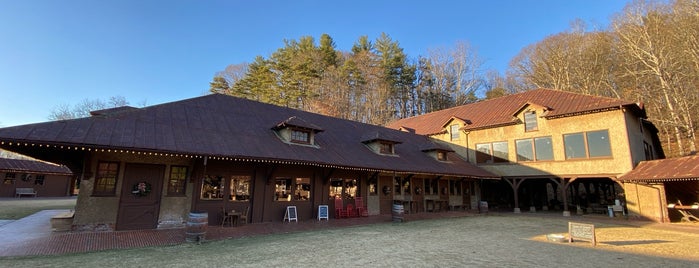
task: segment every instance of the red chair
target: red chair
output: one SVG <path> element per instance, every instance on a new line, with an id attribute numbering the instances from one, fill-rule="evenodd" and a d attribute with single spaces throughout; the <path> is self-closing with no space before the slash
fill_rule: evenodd
<path id="1" fill-rule="evenodd" d="M 351 204 L 347 204 L 347 209 L 346 209 L 348 218 L 349 217 L 356 217 L 358 216 L 356 210 L 355 210 L 353 205 L 350 203 Z"/>
<path id="2" fill-rule="evenodd" d="M 368 217 L 368 211 L 366 207 L 364 206 L 363 199 L 362 197 L 355 197 L 355 204 L 357 212 L 357 216 L 366 217 Z"/>
<path id="3" fill-rule="evenodd" d="M 346 218 L 348 217 L 348 213 L 346 209 L 345 211 L 343 204 L 343 200 L 340 198 L 336 198 L 335 201 L 335 218 L 339 219 L 340 218 Z"/>

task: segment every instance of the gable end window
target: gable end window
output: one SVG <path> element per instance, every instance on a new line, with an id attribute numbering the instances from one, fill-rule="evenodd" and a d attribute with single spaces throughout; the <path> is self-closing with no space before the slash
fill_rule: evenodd
<path id="1" fill-rule="evenodd" d="M 534 131 L 538 130 L 537 116 L 535 111 L 528 111 L 524 113 L 524 115 L 525 131 L 529 132 L 530 131 Z"/>
<path id="2" fill-rule="evenodd" d="M 100 196 L 111 196 L 115 195 L 115 192 L 118 175 L 119 167 L 119 162 L 99 162 L 98 165 L 95 180 L 93 191 L 93 195 Z"/>
<path id="3" fill-rule="evenodd" d="M 451 140 L 454 141 L 458 140 L 460 139 L 459 126 L 460 125 L 455 124 L 450 126 L 450 130 Z"/>

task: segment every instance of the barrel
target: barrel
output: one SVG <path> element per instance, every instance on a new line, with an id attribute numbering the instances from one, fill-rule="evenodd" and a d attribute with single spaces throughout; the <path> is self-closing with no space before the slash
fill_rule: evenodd
<path id="1" fill-rule="evenodd" d="M 404 206 L 401 204 L 393 204 L 392 211 L 392 218 L 393 222 L 403 222 L 404 220 Z"/>
<path id="2" fill-rule="evenodd" d="M 208 224 L 208 213 L 201 211 L 193 211 L 189 213 L 188 220 L 186 224 L 186 237 L 185 235 L 186 242 L 200 242 L 204 241 Z"/>

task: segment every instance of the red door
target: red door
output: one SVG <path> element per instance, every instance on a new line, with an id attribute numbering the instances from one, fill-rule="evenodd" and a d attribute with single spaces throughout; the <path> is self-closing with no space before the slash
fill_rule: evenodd
<path id="1" fill-rule="evenodd" d="M 159 215 L 159 207 L 165 170 L 165 166 L 161 165 L 128 163 L 125 168 L 124 177 L 121 193 L 116 225 L 116 230 L 156 229 Z"/>

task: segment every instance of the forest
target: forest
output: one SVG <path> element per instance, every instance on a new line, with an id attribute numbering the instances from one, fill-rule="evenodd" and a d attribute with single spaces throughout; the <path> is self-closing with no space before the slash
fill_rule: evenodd
<path id="1" fill-rule="evenodd" d="M 361 35 L 349 50 L 339 50 L 330 35 L 324 34 L 317 39 L 306 35 L 295 40 L 284 40 L 284 45 L 270 55 L 257 57 L 249 63 L 232 64 L 216 74 L 210 84 L 210 91 L 377 125 L 381 125 L 396 119 L 418 115 L 478 101 L 538 88 L 546 88 L 637 101 L 646 107 L 649 120 L 658 127 L 665 154 L 670 157 L 692 154 L 696 151 L 696 139 L 699 91 L 699 0 L 677 0 L 673 1 L 633 1 L 612 18 L 610 25 L 603 29 L 591 29 L 581 20 L 573 21 L 567 31 L 553 34 L 522 49 L 511 61 L 508 70 L 503 74 L 493 70 L 485 70 L 477 52 L 465 41 L 456 43 L 453 47 L 431 49 L 424 55 L 413 57 L 406 55 L 398 42 L 385 33 L 373 40 Z"/>

